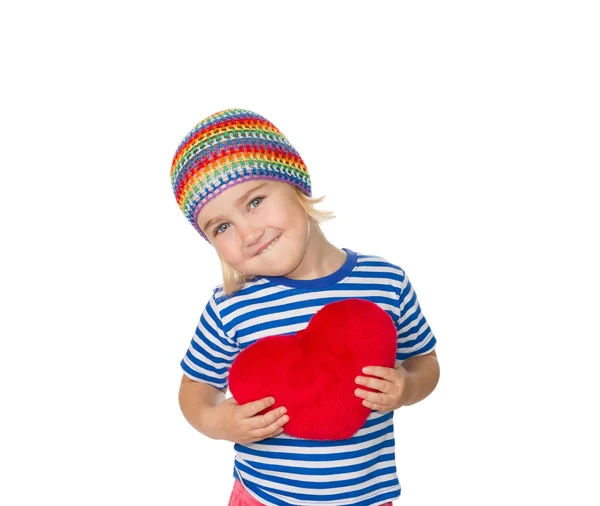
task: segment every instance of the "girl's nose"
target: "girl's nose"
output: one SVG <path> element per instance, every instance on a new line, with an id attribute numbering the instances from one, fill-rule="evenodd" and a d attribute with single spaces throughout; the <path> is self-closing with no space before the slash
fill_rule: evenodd
<path id="1" fill-rule="evenodd" d="M 265 230 L 261 227 L 259 227 L 249 224 L 248 224 L 242 228 L 241 234 L 245 245 L 250 246 L 256 243 L 262 236 Z"/>

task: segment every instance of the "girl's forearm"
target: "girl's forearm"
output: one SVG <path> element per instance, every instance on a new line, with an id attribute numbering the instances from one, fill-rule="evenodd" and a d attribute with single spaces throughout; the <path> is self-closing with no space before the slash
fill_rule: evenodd
<path id="1" fill-rule="evenodd" d="M 430 354 L 413 357 L 404 361 L 401 365 L 397 364 L 395 368 L 402 367 L 409 373 L 410 394 L 408 399 L 403 405 L 410 405 L 415 404 L 426 398 L 435 388 L 439 380 L 440 372 L 439 362 L 436 355 Z"/>
<path id="2" fill-rule="evenodd" d="M 196 430 L 209 437 L 215 439 L 217 436 L 214 418 L 215 412 L 214 408 L 225 399 L 225 394 L 212 386 L 198 383 L 181 384 L 179 395 L 179 402 L 181 410 L 185 418 Z"/>

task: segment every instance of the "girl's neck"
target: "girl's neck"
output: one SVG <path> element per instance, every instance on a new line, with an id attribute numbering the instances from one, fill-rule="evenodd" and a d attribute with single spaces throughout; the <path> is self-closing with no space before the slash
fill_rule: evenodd
<path id="1" fill-rule="evenodd" d="M 347 256 L 346 252 L 336 247 L 328 241 L 319 227 L 312 224 L 308 244 L 304 257 L 301 262 L 295 270 L 284 276 L 288 278 L 298 280 L 308 280 L 321 278 L 329 275 L 335 272 L 341 268 L 345 261 Z"/>

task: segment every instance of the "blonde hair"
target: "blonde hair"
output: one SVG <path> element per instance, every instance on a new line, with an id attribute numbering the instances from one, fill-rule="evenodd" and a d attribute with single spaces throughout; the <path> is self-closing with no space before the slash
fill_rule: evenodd
<path id="1" fill-rule="evenodd" d="M 302 193 L 298 187 L 293 186 L 298 201 L 306 212 L 313 225 L 320 231 L 320 223 L 335 218 L 335 214 L 331 211 L 324 211 L 315 208 L 315 206 L 323 201 L 325 196 L 317 198 L 309 197 Z M 217 253 L 220 259 L 223 281 L 223 291 L 226 295 L 230 295 L 243 288 L 246 282 L 255 278 L 257 276 L 245 274 L 233 268 Z"/>

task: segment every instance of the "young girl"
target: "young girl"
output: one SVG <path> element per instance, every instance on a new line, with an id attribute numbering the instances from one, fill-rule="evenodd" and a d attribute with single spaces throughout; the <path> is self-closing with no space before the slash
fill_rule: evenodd
<path id="1" fill-rule="evenodd" d="M 235 442 L 234 483 L 229 505 L 388 505 L 401 494 L 396 472 L 393 415 L 395 409 L 421 401 L 434 390 L 440 374 L 435 350 L 436 340 L 420 308 L 417 296 L 404 270 L 382 258 L 336 247 L 326 239 L 318 223 L 332 217 L 331 213 L 316 210 L 314 205 L 323 199 L 312 199 L 310 177 L 305 163 L 283 134 L 267 119 L 249 110 L 231 109 L 211 115 L 196 126 L 179 145 L 171 169 L 171 179 L 177 203 L 194 228 L 216 250 L 222 267 L 223 284 L 217 286 L 206 304 L 189 347 L 181 363 L 183 374 L 179 397 L 182 412 L 189 424 L 208 437 Z M 356 394 L 372 411 L 364 426 L 348 440 L 316 441 L 290 437 L 283 432 L 288 418 L 284 407 L 257 415 L 276 401 L 267 397 L 240 406 L 233 397 L 226 398 L 229 368 L 239 352 L 260 338 L 271 335 L 293 334 L 305 328 L 313 315 L 326 304 L 348 298 L 364 298 L 377 304 L 392 317 L 397 329 L 397 359 L 395 368 L 369 367 L 356 380 Z M 377 392 L 363 390 L 361 386 L 369 387 Z"/>

